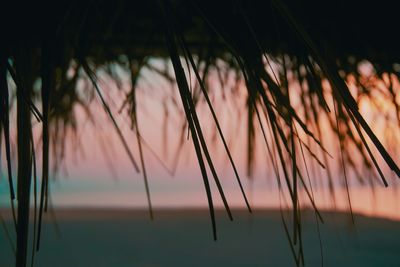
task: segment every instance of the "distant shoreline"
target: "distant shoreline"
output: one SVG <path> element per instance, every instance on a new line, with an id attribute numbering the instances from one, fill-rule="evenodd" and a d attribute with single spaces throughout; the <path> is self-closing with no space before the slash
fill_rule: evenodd
<path id="1" fill-rule="evenodd" d="M 140 219 L 144 219 L 149 218 L 149 211 L 145 208 L 134 208 L 118 207 L 114 208 L 108 207 L 55 207 L 54 212 L 57 219 L 68 220 L 84 219 L 87 220 L 97 220 L 113 218 L 114 219 L 131 219 L 135 218 Z M 209 216 L 209 211 L 207 208 L 197 207 L 160 207 L 153 210 L 155 218 L 172 218 L 200 216 Z M 233 217 L 240 216 L 258 217 L 267 215 L 269 217 L 280 217 L 280 210 L 276 208 L 257 208 L 253 209 L 251 214 L 246 208 L 231 208 L 231 210 Z M 351 219 L 351 215 L 349 211 L 323 209 L 319 209 L 322 217 L 330 216 L 334 215 L 338 217 Z M 366 218 L 389 221 L 396 222 L 400 222 L 400 221 L 392 218 L 387 218 L 383 216 L 372 216 L 358 212 L 353 212 L 353 215 L 358 218 Z M 11 209 L 5 208 L 0 208 L 0 213 L 4 220 L 8 220 L 12 218 Z M 215 208 L 215 213 L 218 218 L 226 217 L 226 211 L 222 208 Z M 301 210 L 305 217 L 315 214 L 313 210 L 307 207 Z M 51 213 L 49 210 L 44 217 L 45 220 L 50 218 Z M 283 210 L 284 214 L 287 215 L 291 213 L 291 210 Z M 34 209 L 31 209 L 31 219 L 34 213 Z"/>

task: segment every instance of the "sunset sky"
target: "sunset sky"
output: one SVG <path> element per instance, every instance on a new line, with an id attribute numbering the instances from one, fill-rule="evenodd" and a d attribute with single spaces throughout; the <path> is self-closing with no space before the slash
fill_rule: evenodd
<path id="1" fill-rule="evenodd" d="M 125 151 L 99 101 L 95 99 L 89 107 L 93 115 L 93 120 L 89 119 L 81 108 L 76 107 L 78 133 L 77 137 L 66 140 L 66 157 L 56 177 L 52 177 L 51 196 L 55 206 L 100 207 L 108 206 L 130 208 L 147 207 L 143 178 L 140 173 L 136 173 Z M 185 140 L 178 162 L 175 175 L 168 174 L 174 169 L 174 161 L 185 117 L 170 106 L 168 118 L 169 122 L 164 136 L 165 105 L 161 102 L 169 94 L 174 93 L 169 84 L 158 75 L 145 69 L 138 85 L 138 110 L 140 131 L 143 138 L 143 148 L 152 201 L 155 208 L 178 207 L 207 207 L 207 201 L 201 176 L 190 138 Z M 262 138 L 257 139 L 255 163 L 256 171 L 253 178 L 246 177 L 246 113 L 245 115 L 246 94 L 244 89 L 235 96 L 224 96 L 214 72 L 210 79 L 210 84 L 214 89 L 214 107 L 229 145 L 247 194 L 253 207 L 266 207 L 277 208 L 286 206 L 280 199 L 274 174 Z M 374 188 L 356 183 L 353 177 L 350 181 L 351 187 L 350 196 L 354 211 L 369 215 L 400 219 L 397 188 L 398 182 L 394 179 L 389 179 L 390 187 L 385 189 L 378 180 Z M 229 203 L 233 207 L 246 207 L 222 144 L 215 131 L 215 125 L 205 102 L 200 102 L 197 108 L 209 147 Z M 333 174 L 337 177 L 336 196 L 336 204 L 333 203 L 327 187 L 324 171 L 315 162 L 311 162 L 313 190 L 317 206 L 323 209 L 337 208 L 341 210 L 348 210 L 347 197 L 340 168 L 333 166 Z M 130 122 L 126 112 L 118 113 L 124 93 L 129 87 L 128 80 L 122 82 L 122 89 L 118 90 L 114 81 L 100 72 L 100 87 L 104 91 L 116 119 L 137 161 L 139 160 L 136 136 L 130 127 Z M 385 99 L 377 97 L 378 106 L 373 106 L 367 100 L 360 103 L 360 109 L 379 137 L 385 141 L 386 131 L 381 129 L 387 125 L 376 119 L 377 111 L 390 114 L 392 107 Z M 0 182 L 0 202 L 2 206 L 9 206 L 8 189 L 3 170 L 3 178 Z M 333 135 L 325 145 L 331 155 L 339 157 L 337 137 Z M 214 183 L 211 181 L 215 204 L 222 208 L 222 203 Z M 37 123 L 34 127 L 36 141 L 40 139 L 41 126 Z M 362 69 L 368 77 L 372 75 L 368 64 L 364 63 Z M 302 192 L 302 205 L 311 206 L 308 197 Z M 301 105 L 294 96 L 293 105 Z M 298 84 L 292 83 L 292 90 L 296 90 Z M 160 65 L 160 61 L 154 60 L 154 66 Z M 351 89 L 351 76 L 348 81 Z M 258 135 L 261 129 L 256 128 Z M 5 163 L 2 159 L 3 169 Z M 394 148 L 388 147 L 389 151 Z"/>

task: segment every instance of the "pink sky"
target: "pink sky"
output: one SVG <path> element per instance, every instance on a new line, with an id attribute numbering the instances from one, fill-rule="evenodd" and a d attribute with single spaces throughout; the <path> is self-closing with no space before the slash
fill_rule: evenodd
<path id="1" fill-rule="evenodd" d="M 74 147 L 72 140 L 67 140 L 67 153 L 66 164 L 68 175 L 61 170 L 58 180 L 52 184 L 53 197 L 55 205 L 78 206 L 107 206 L 130 207 L 146 207 L 146 199 L 142 175 L 135 172 L 111 123 L 97 99 L 90 107 L 96 120 L 94 126 L 83 114 L 82 110 L 77 109 L 78 126 L 81 143 Z M 265 145 L 259 137 L 256 153 L 256 172 L 252 181 L 247 178 L 245 165 L 246 153 L 246 118 L 233 111 L 233 106 L 245 106 L 245 93 L 233 103 L 231 98 L 221 105 L 215 105 L 215 109 L 247 193 L 253 207 L 279 207 L 279 196 L 274 175 L 268 162 Z M 148 147 L 144 145 L 144 156 L 149 178 L 150 189 L 154 207 L 208 207 L 201 175 L 198 167 L 191 140 L 186 140 L 180 157 L 177 174 L 173 178 L 167 173 Z M 178 143 L 183 117 L 172 114 L 168 132 L 167 153 L 162 152 L 164 147 L 161 130 L 163 126 L 163 106 L 159 103 L 163 96 L 161 82 L 153 76 L 144 83 L 140 83 L 139 87 L 148 87 L 152 82 L 159 86 L 157 93 L 148 89 L 138 91 L 139 104 L 138 108 L 140 129 L 143 137 L 168 168 L 172 168 L 174 152 Z M 398 207 L 397 180 L 389 179 L 391 187 L 387 189 L 377 184 L 374 194 L 369 186 L 351 186 L 351 200 L 354 211 L 369 215 L 400 219 Z M 219 137 L 213 142 L 215 127 L 205 104 L 200 102 L 198 111 L 209 147 L 229 203 L 234 207 L 245 207 L 241 194 Z M 136 137 L 125 114 L 118 114 L 123 92 L 116 90 L 113 82 L 104 77 L 100 85 L 107 94 L 108 102 L 136 160 L 139 161 Z M 316 186 L 317 179 L 326 185 L 326 178 L 320 177 L 313 180 L 316 204 L 319 208 L 328 209 L 333 207 L 325 186 Z M 365 101 L 361 103 L 360 109 L 380 138 L 384 138 L 381 123 L 371 115 L 375 112 Z M 347 197 L 343 188 L 337 187 L 337 209 L 348 210 Z M 337 156 L 337 140 L 333 139 L 326 147 L 333 156 Z M 216 189 L 212 181 L 215 202 L 217 206 L 222 206 Z M 99 140 L 103 141 L 109 153 L 106 157 Z M 35 137 L 40 135 L 40 124 L 35 124 Z M 309 207 L 309 200 L 303 196 L 301 203 Z M 334 170 L 334 175 L 341 179 L 341 170 Z M 216 82 L 216 97 L 221 97 Z"/>

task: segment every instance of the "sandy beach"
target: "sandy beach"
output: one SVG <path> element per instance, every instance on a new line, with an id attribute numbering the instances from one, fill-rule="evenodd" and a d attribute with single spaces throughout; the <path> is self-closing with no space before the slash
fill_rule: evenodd
<path id="1" fill-rule="evenodd" d="M 233 210 L 234 221 L 230 222 L 223 210 L 217 210 L 217 221 L 218 241 L 213 242 L 210 222 L 207 209 L 188 210 L 155 210 L 155 220 L 150 221 L 146 210 L 111 209 L 68 209 L 64 208 L 55 210 L 56 222 L 46 215 L 42 240 L 42 247 L 36 258 L 35 266 L 41 267 L 52 266 L 68 267 L 73 266 L 117 266 L 121 267 L 130 266 L 146 267 L 167 266 L 213 266 L 217 267 L 232 266 L 295 266 L 281 222 L 279 210 L 256 210 L 251 216 L 244 210 Z M 385 219 L 371 218 L 359 215 L 355 216 L 356 226 L 352 226 L 349 214 L 324 212 L 323 216 L 325 223 L 320 225 L 324 266 L 399 266 L 400 262 L 398 239 L 400 235 L 400 222 Z M 305 261 L 306 266 L 321 266 L 321 255 L 315 216 L 311 211 L 306 210 L 302 212 Z M 0 229 L 0 266 L 13 266 L 13 252 L 3 229 Z M 10 232 L 12 226 L 9 214 L 6 210 L 1 210 L 2 215 Z"/>

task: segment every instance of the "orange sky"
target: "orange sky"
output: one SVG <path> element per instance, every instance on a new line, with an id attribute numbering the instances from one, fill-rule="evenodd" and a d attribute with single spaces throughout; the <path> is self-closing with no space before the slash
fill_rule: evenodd
<path id="1" fill-rule="evenodd" d="M 108 118 L 98 101 L 90 106 L 96 120 L 95 125 L 87 121 L 81 110 L 77 109 L 79 135 L 82 143 L 76 147 L 68 140 L 66 164 L 69 175 L 61 171 L 59 180 L 53 184 L 54 200 L 56 205 L 145 207 L 146 202 L 143 178 L 135 172 Z M 266 150 L 261 138 L 257 140 L 256 159 L 256 172 L 252 181 L 245 176 L 246 115 L 233 112 L 233 106 L 245 106 L 245 92 L 240 99 L 229 99 L 222 105 L 215 105 L 215 109 L 248 195 L 253 206 L 258 207 L 279 207 L 279 197 L 276 182 L 267 157 Z M 155 207 L 207 206 L 202 180 L 193 149 L 192 140 L 186 140 L 175 177 L 170 177 L 148 147 L 144 145 L 144 153 L 148 174 L 153 203 Z M 176 150 L 183 118 L 172 114 L 168 132 L 167 153 L 163 152 L 164 146 L 161 131 L 163 124 L 163 106 L 159 104 L 163 94 L 149 90 L 138 91 L 139 105 L 138 109 L 141 134 L 149 145 L 171 170 L 173 165 L 173 155 Z M 350 195 L 354 211 L 369 215 L 400 219 L 398 205 L 397 182 L 393 179 L 389 179 L 391 186 L 388 190 L 377 184 L 374 193 L 369 186 L 352 186 Z M 199 114 L 211 153 L 227 195 L 228 202 L 234 207 L 244 207 L 243 200 L 219 138 L 213 139 L 215 128 L 205 104 L 201 103 L 198 108 Z M 105 77 L 99 86 L 108 93 L 109 104 L 136 159 L 139 160 L 136 137 L 130 126 L 128 118 L 123 114 L 118 114 L 123 92 L 116 90 L 115 85 Z M 377 111 L 366 101 L 361 101 L 360 109 L 379 137 L 385 138 L 381 123 L 372 116 Z M 319 182 L 326 178 L 321 177 L 313 179 L 315 197 L 317 206 L 326 209 L 334 207 L 325 186 L 319 188 L 314 183 Z M 337 187 L 337 209 L 348 210 L 347 197 L 343 188 Z M 337 144 L 335 140 L 326 147 L 335 158 Z M 151 76 L 147 82 L 138 85 L 143 87 L 161 82 Z M 215 204 L 221 207 L 221 202 L 213 182 Z M 381 107 L 390 111 L 390 104 L 377 97 Z M 109 154 L 106 156 L 99 142 L 102 138 Z M 40 124 L 35 124 L 35 136 L 40 137 Z M 334 174 L 341 180 L 341 172 L 334 170 Z M 309 205 L 309 200 L 305 198 L 301 201 L 304 205 Z M 5 186 L 4 178 L 0 183 L 0 188 Z M 157 90 L 166 90 L 160 86 Z M 216 97 L 222 97 L 217 92 Z M 217 81 L 214 85 L 218 89 Z"/>

